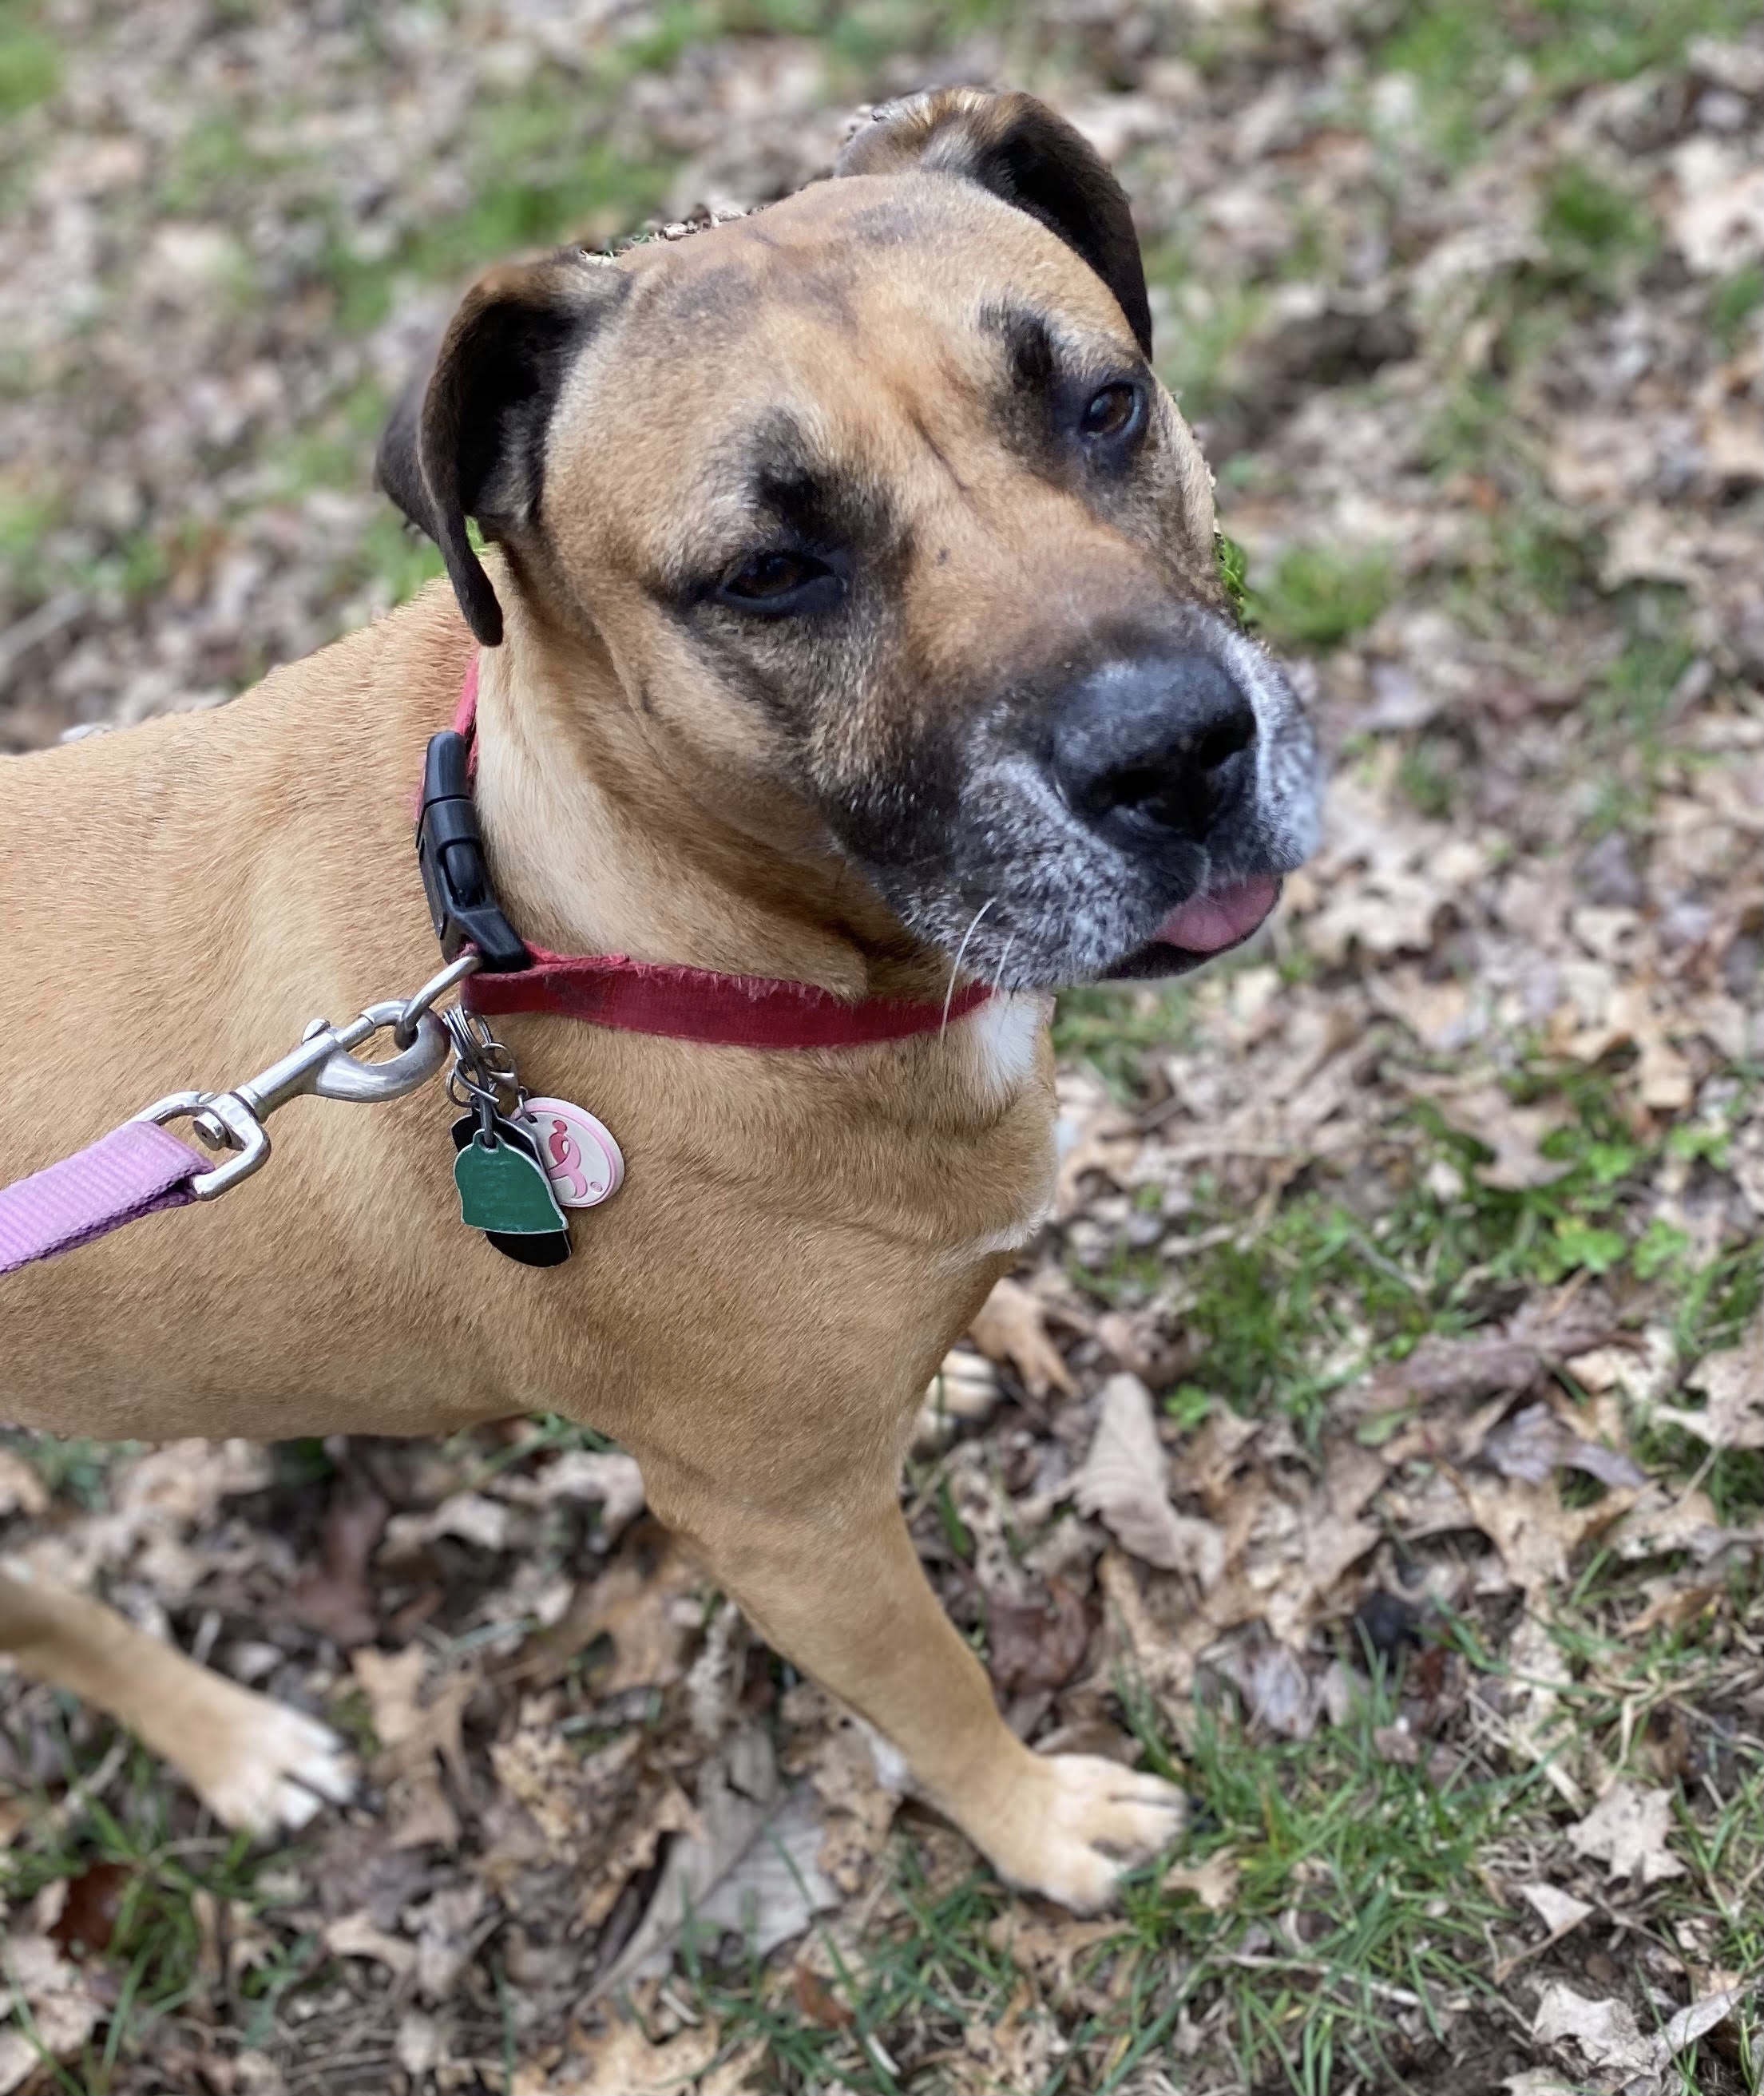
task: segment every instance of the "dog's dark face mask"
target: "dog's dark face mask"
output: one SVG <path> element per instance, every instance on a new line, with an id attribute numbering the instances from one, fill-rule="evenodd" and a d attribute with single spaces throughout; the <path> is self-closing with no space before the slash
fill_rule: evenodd
<path id="1" fill-rule="evenodd" d="M 1249 935 L 1314 841 L 1318 787 L 1312 736 L 1288 680 L 1233 619 L 1216 570 L 1210 479 L 1190 431 L 1150 369 L 1151 323 L 1138 251 L 1123 193 L 1079 134 L 1027 97 L 949 90 L 881 110 L 846 148 L 836 179 L 751 217 L 600 263 L 574 252 L 485 278 L 456 316 L 428 381 L 395 417 L 381 452 L 382 483 L 441 545 L 467 618 L 487 646 L 501 640 L 502 608 L 465 535 L 468 515 L 503 546 L 512 583 L 553 627 L 592 636 L 674 764 L 724 786 L 729 818 L 763 842 L 809 834 L 862 875 L 910 935 L 1006 989 L 1179 972 Z"/>

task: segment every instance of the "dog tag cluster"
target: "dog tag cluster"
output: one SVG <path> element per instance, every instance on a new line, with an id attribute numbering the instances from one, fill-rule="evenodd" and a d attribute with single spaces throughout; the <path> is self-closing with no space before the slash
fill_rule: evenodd
<path id="1" fill-rule="evenodd" d="M 609 1197 L 623 1181 L 623 1160 L 615 1140 L 596 1118 L 567 1102 L 546 1098 L 531 1099 L 517 1117 L 469 1111 L 453 1124 L 450 1133 L 456 1149 L 455 1179 L 465 1225 L 483 1231 L 498 1250 L 524 1264 L 543 1266 L 562 1263 L 571 1250 L 564 1209 L 596 1206 Z"/>
<path id="2" fill-rule="evenodd" d="M 571 1247 L 565 1208 L 592 1207 L 610 1197 L 623 1181 L 623 1159 L 615 1139 L 596 1116 L 565 1100 L 527 1097 L 520 1086 L 512 1057 L 479 1017 L 452 1009 L 442 1015 L 456 1048 L 454 1097 L 469 1110 L 452 1124 L 455 1182 L 465 1225 L 484 1233 L 496 1249 L 526 1264 L 550 1267 L 568 1259 Z M 503 1111 L 505 1098 L 515 1110 Z"/>

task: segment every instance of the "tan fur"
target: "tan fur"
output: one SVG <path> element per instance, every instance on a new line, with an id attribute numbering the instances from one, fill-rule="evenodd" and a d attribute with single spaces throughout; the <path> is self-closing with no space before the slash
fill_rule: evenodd
<path id="1" fill-rule="evenodd" d="M 898 1511 L 897 1465 L 920 1392 L 1044 1207 L 1053 1175 L 1051 1055 L 1036 999 L 902 1044 L 828 1055 L 707 1049 L 532 1016 L 499 1021 L 527 1085 L 590 1107 L 624 1146 L 627 1184 L 607 1207 L 574 1217 L 573 1260 L 543 1273 L 504 1260 L 458 1221 L 441 1086 L 373 1108 L 299 1099 L 275 1116 L 270 1165 L 217 1203 L 159 1216 L 0 1283 L 4 1410 L 41 1428 L 104 1436 L 440 1433 L 523 1409 L 554 1409 L 616 1437 L 640 1459 L 651 1501 L 779 1649 L 847 1700 L 904 1752 L 919 1783 L 1013 1880 L 1082 1907 L 1107 1897 L 1119 1860 L 1155 1849 L 1174 1823 L 1168 1787 L 1104 1762 L 1033 1755 L 1002 1725 L 983 1670 L 935 1605 Z M 426 737 L 449 718 L 473 644 L 442 585 L 404 610 L 273 676 L 233 704 L 8 762 L 0 915 L 54 929 L 55 964 L 10 1005 L 0 1168 L 9 1179 L 67 1154 L 162 1093 L 239 1081 L 288 1049 L 309 1020 L 413 989 L 437 965 L 412 847 L 410 807 Z M 657 549 L 716 525 L 694 511 L 698 461 L 738 389 L 692 382 L 704 344 L 629 370 L 588 349 L 553 421 L 544 540 L 491 564 L 508 636 L 482 662 L 478 803 L 509 919 L 536 942 L 815 981 L 841 993 L 943 994 L 949 960 L 906 939 L 792 796 L 765 731 L 688 660 L 638 579 Z M 690 262 L 642 250 L 626 266 L 753 270 L 762 365 L 790 358 L 948 558 L 915 566 L 902 613 L 905 646 L 956 666 L 1152 588 L 1212 591 L 1205 470 L 1184 454 L 1188 527 L 1174 548 L 1125 538 L 1000 452 L 958 351 L 928 360 L 941 305 L 969 299 L 954 265 L 902 277 L 881 250 L 854 245 L 847 295 L 862 346 L 861 386 L 835 369 L 855 356 L 847 321 L 790 303 L 753 234 L 825 247 L 865 194 L 947 215 L 977 229 L 975 269 L 1125 337 L 1099 280 L 1034 223 L 945 179 L 867 177 L 697 238 Z M 100 1636 L 68 1619 L 64 1679 L 119 1709 Z M 886 688 L 857 694 L 843 766 L 888 731 Z M 18 1638 L 43 1604 L 0 1582 L 0 1638 Z M 188 1763 L 201 1718 L 159 1725 L 158 1744 Z M 898 440 L 902 399 L 937 442 L 914 452 Z"/>

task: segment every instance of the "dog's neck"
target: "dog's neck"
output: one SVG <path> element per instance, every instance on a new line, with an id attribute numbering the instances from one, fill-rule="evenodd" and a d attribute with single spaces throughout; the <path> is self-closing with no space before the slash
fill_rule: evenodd
<path id="1" fill-rule="evenodd" d="M 929 950 L 914 950 L 860 878 L 802 817 L 793 827 L 774 810 L 736 810 L 718 802 L 712 782 L 681 777 L 665 742 L 627 694 L 604 652 L 552 643 L 516 611 L 501 646 L 479 658 L 476 800 L 499 895 L 508 919 L 528 941 L 562 952 L 625 954 L 639 959 L 813 983 L 845 998 L 944 996 L 949 963 Z"/>

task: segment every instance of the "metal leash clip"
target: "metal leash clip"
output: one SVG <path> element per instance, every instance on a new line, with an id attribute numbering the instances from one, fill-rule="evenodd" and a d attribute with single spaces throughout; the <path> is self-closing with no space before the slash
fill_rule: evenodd
<path id="1" fill-rule="evenodd" d="M 270 1139 L 264 1122 L 277 1108 L 303 1094 L 356 1103 L 386 1102 L 408 1094 L 437 1072 L 448 1054 L 449 1033 L 428 1006 L 465 971 L 456 965 L 411 999 L 377 1002 L 351 1022 L 338 1027 L 321 1018 L 308 1026 L 299 1047 L 247 1082 L 219 1093 L 186 1091 L 168 1095 L 133 1118 L 162 1124 L 187 1116 L 205 1144 L 238 1153 L 189 1183 L 197 1200 L 212 1199 L 260 1169 L 270 1155 Z M 385 1028 L 408 1042 L 384 1061 L 365 1060 L 350 1052 Z"/>

